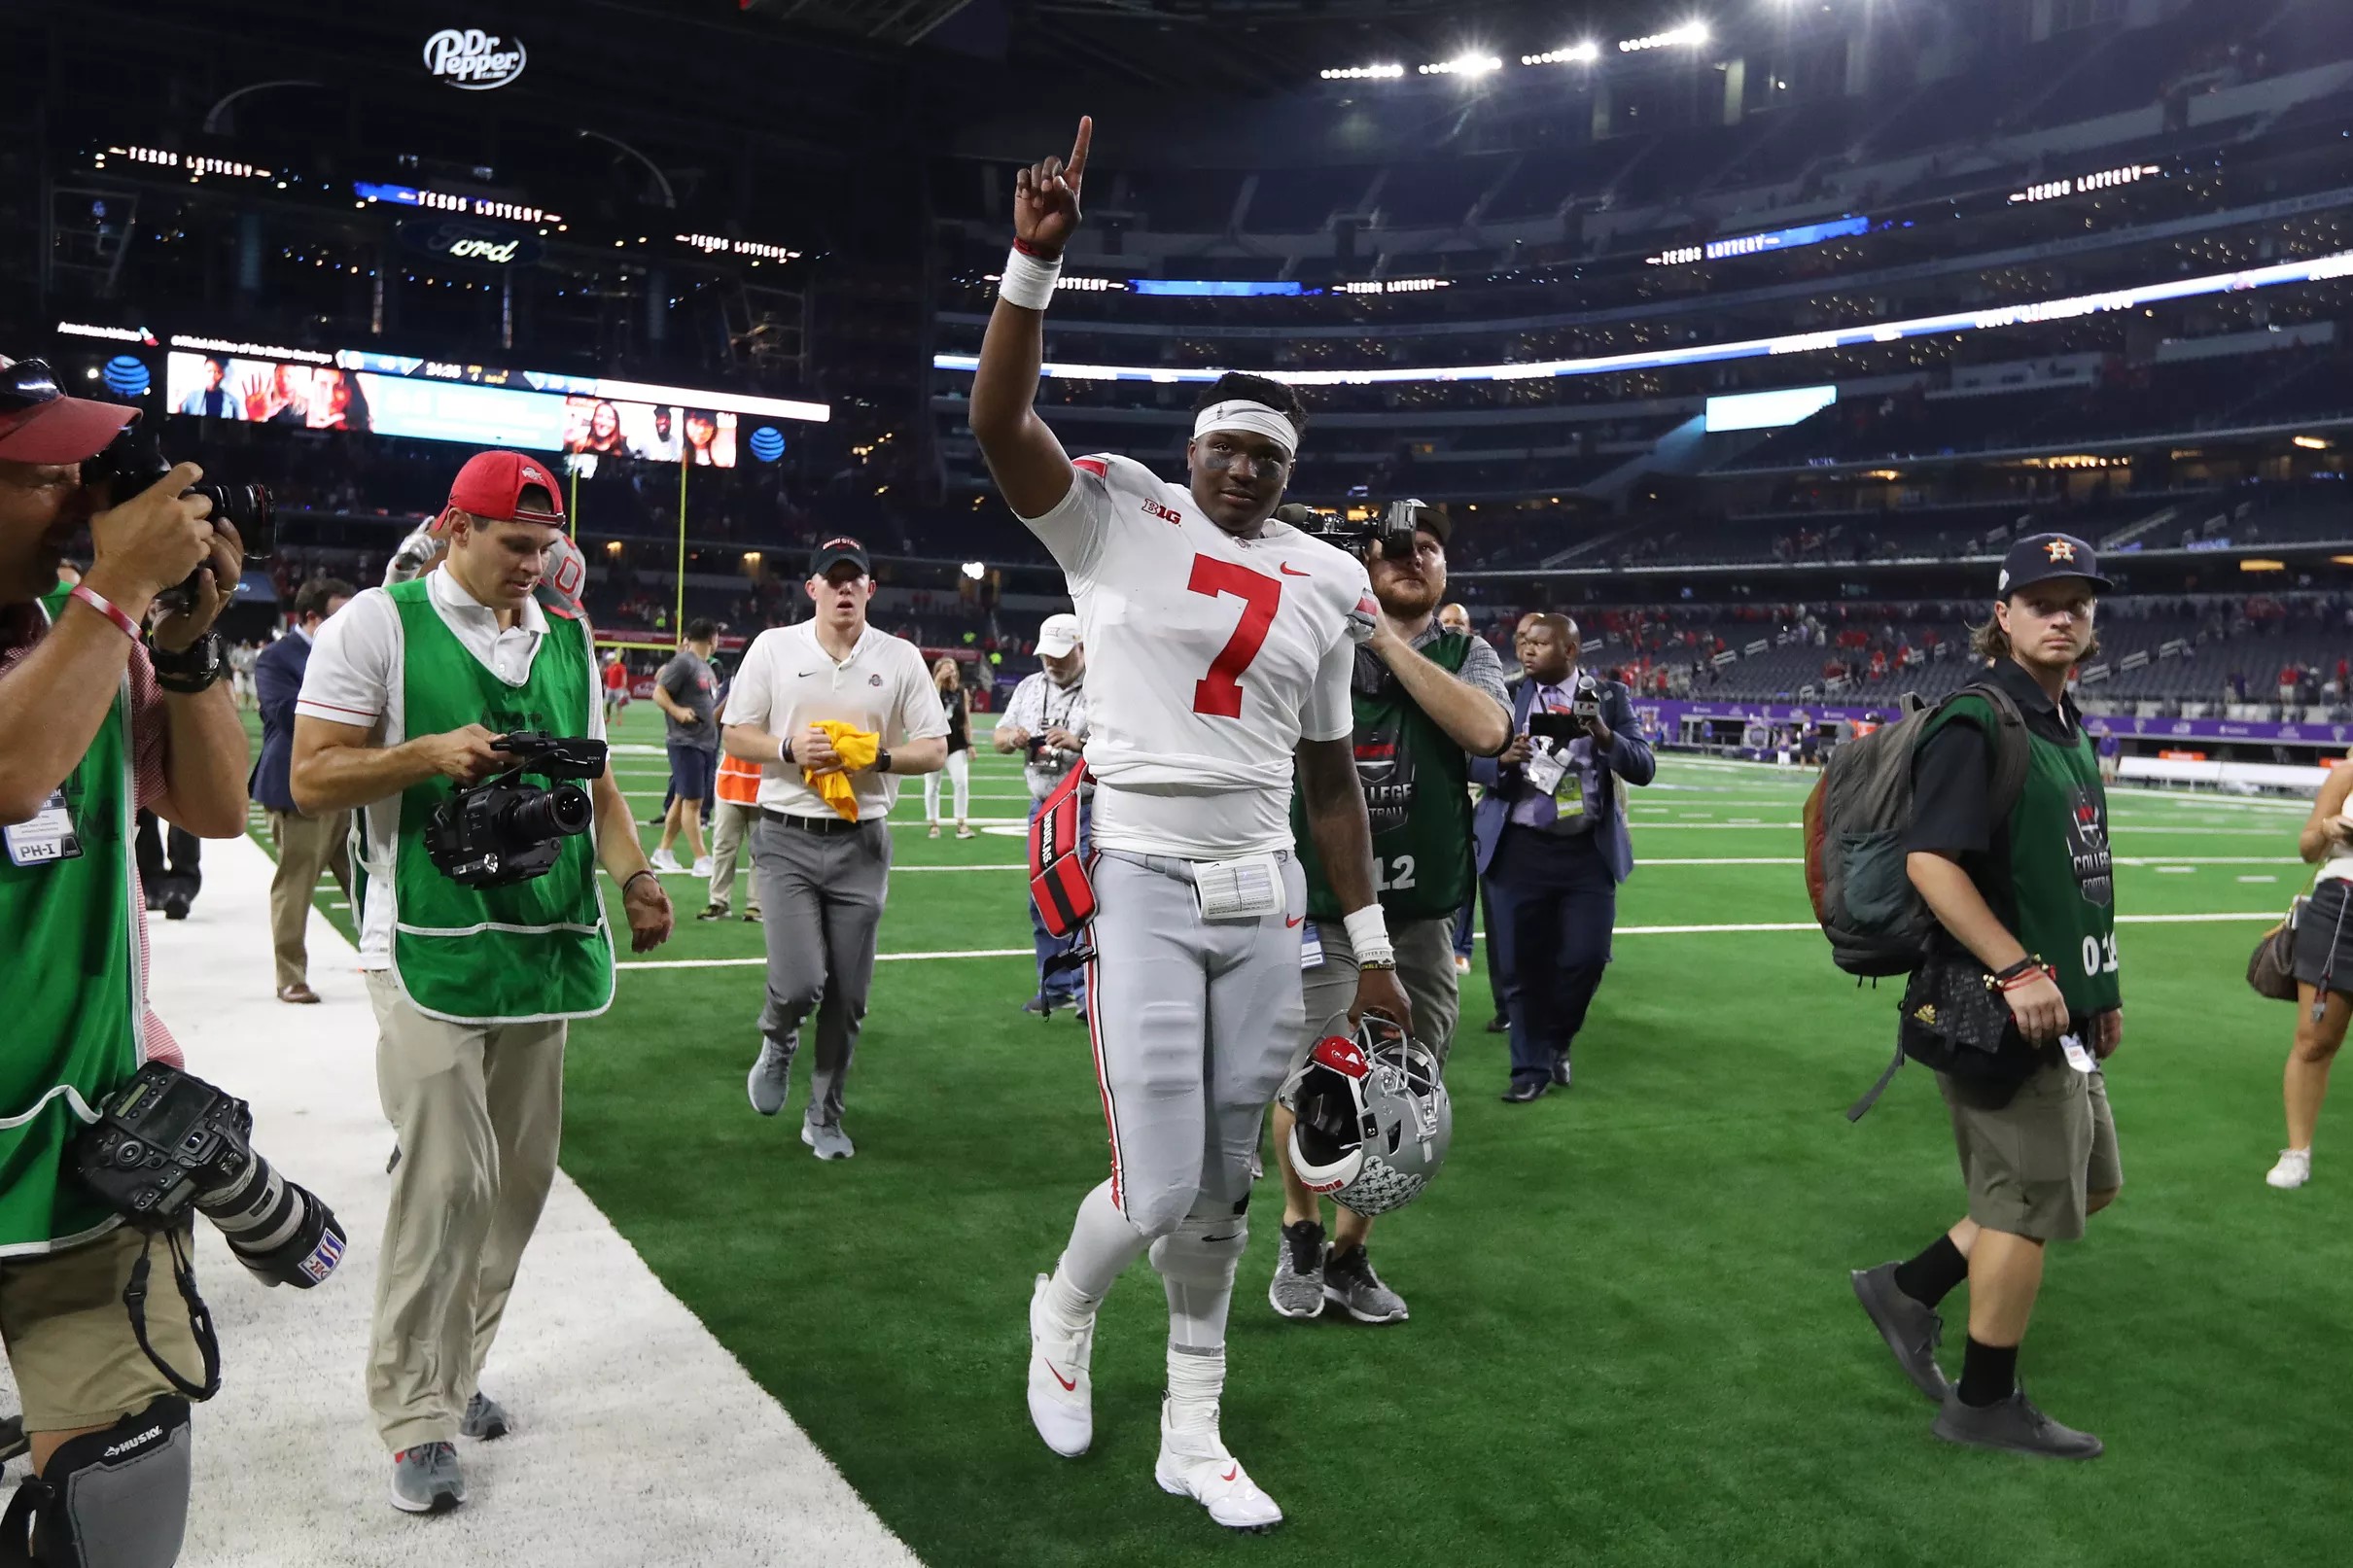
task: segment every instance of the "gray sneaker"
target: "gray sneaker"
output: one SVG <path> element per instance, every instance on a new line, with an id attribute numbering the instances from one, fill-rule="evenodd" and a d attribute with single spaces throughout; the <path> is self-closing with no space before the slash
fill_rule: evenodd
<path id="1" fill-rule="evenodd" d="M 1404 1321 L 1410 1314 L 1401 1296 L 1383 1282 L 1372 1270 L 1364 1247 L 1355 1247 L 1345 1253 L 1326 1255 L 1323 1268 L 1323 1297 L 1343 1307 L 1351 1317 L 1361 1323 L 1382 1324 Z"/>
<path id="2" fill-rule="evenodd" d="M 801 1132 L 801 1141 L 811 1148 L 817 1158 L 829 1161 L 850 1159 L 855 1153 L 854 1144 L 838 1123 L 819 1124 L 804 1121 Z"/>
<path id="3" fill-rule="evenodd" d="M 783 1109 L 789 1098 L 791 1062 L 791 1055 L 771 1041 L 764 1042 L 748 1077 L 748 1094 L 753 1108 L 760 1115 L 773 1117 Z"/>
<path id="4" fill-rule="evenodd" d="M 1313 1319 L 1321 1313 L 1325 1295 L 1323 1262 L 1325 1232 L 1317 1221 L 1304 1221 L 1282 1226 L 1279 1242 L 1277 1267 L 1269 1290 L 1269 1303 L 1280 1315 L 1295 1319 Z"/>
<path id="5" fill-rule="evenodd" d="M 1942 1318 L 1934 1309 L 1905 1294 L 1895 1283 L 1896 1263 L 1890 1262 L 1866 1271 L 1850 1272 L 1854 1293 L 1905 1374 L 1928 1399 L 1943 1405 L 1952 1387 L 1936 1359 L 1942 1336 Z"/>
<path id="6" fill-rule="evenodd" d="M 1972 1407 L 1961 1402 L 1956 1386 L 1932 1424 L 1932 1434 L 1948 1442 L 2041 1457 L 2089 1459 L 2100 1456 L 2104 1446 L 2095 1436 L 2064 1426 L 2043 1414 L 2019 1387 L 2009 1398 L 1987 1407 Z"/>
<path id="7" fill-rule="evenodd" d="M 507 1435 L 510 1429 L 507 1413 L 497 1402 L 477 1391 L 471 1396 L 461 1421 L 460 1436 L 478 1441 L 495 1441 Z"/>
<path id="8" fill-rule="evenodd" d="M 451 1511 L 466 1501 L 466 1488 L 453 1443 L 436 1442 L 413 1446 L 394 1455 L 391 1499 L 396 1509 L 412 1514 L 438 1514 Z"/>

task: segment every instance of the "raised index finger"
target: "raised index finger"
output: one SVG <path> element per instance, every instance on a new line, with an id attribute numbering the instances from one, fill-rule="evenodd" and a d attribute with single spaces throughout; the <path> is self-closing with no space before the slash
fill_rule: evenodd
<path id="1" fill-rule="evenodd" d="M 1090 148 L 1093 126 L 1091 116 L 1082 116 L 1077 128 L 1076 137 L 1064 173 L 1066 183 L 1075 188 L 1083 177 Z"/>

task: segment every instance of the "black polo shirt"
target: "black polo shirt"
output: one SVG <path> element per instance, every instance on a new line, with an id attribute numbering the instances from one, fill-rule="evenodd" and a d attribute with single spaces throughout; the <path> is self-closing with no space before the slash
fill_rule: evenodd
<path id="1" fill-rule="evenodd" d="M 1991 910 L 2014 931 L 2017 923 L 2007 821 L 1993 821 L 1989 799 L 1993 758 L 1992 738 L 1973 723 L 1949 722 L 1914 757 L 1914 810 L 1906 851 L 1935 853 L 1954 859 L 1971 878 Z M 2055 703 L 2016 659 L 2003 658 L 1984 673 L 1979 681 L 1999 687 L 2016 702 L 2030 733 L 2061 746 L 2074 746 L 2081 738 L 2081 713 L 2070 698 Z"/>

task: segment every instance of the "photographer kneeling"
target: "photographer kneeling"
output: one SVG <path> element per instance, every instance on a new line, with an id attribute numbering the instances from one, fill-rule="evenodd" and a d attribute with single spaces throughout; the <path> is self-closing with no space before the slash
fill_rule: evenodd
<path id="1" fill-rule="evenodd" d="M 504 1436 L 507 1413 L 478 1389 L 481 1369 L 557 1167 L 566 1021 L 602 1013 L 614 995 L 614 953 L 594 876 L 600 862 L 620 887 L 636 952 L 667 939 L 673 915 L 603 756 L 603 710 L 586 621 L 550 618 L 533 594 L 565 521 L 555 481 L 536 460 L 509 451 L 474 456 L 457 476 L 442 522 L 449 549 L 440 571 L 361 594 L 320 629 L 298 707 L 290 783 L 304 813 L 360 809 L 361 958 L 380 1028 L 379 1087 L 401 1146 L 386 1219 L 366 1383 L 379 1433 L 393 1455 L 392 1502 L 404 1512 L 445 1512 L 466 1498 L 453 1439 Z M 593 779 L 593 822 L 576 785 L 492 797 L 467 788 L 515 773 Z"/>
<path id="2" fill-rule="evenodd" d="M 123 1297 L 149 1240 L 73 1176 L 72 1144 L 102 1102 L 152 1059 L 176 1063 L 179 1049 L 146 1006 L 146 930 L 131 859 L 136 808 L 205 837 L 232 838 L 245 827 L 247 747 L 212 622 L 237 583 L 241 549 L 234 531 L 209 522 L 210 500 L 186 494 L 200 472 L 188 464 L 96 514 L 81 471 L 138 415 L 134 409 L 63 397 L 45 364 L 0 362 L 0 819 L 7 852 L 0 858 L 0 1015 L 10 1022 L 0 1064 L 0 1327 L 23 1408 L 35 1475 L 10 1511 L 10 1553 L 25 1550 L 23 1513 L 34 1510 L 43 1561 L 97 1568 L 160 1568 L 178 1558 L 191 1492 L 189 1406 L 139 1343 Z M 158 1355 L 184 1372 L 200 1360 L 191 1324 L 160 1292 L 146 1330 Z M 78 586 L 58 580 L 63 548 L 87 520 L 96 560 Z M 158 595 L 186 584 L 186 606 L 140 632 Z M 169 1240 L 186 1250 L 185 1225 Z"/>

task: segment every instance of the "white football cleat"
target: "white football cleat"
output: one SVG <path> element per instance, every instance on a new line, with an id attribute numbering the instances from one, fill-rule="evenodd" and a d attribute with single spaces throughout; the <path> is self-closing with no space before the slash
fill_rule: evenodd
<path id="1" fill-rule="evenodd" d="M 1047 1301 L 1050 1275 L 1036 1274 L 1030 1313 L 1032 1350 L 1028 1367 L 1028 1405 L 1035 1428 L 1048 1447 L 1063 1457 L 1078 1457 L 1088 1449 L 1092 1436 L 1091 1380 L 1090 1370 L 1094 1323 L 1091 1319 L 1075 1333 L 1059 1330 L 1052 1322 Z"/>
<path id="2" fill-rule="evenodd" d="M 1173 1402 L 1163 1399 L 1161 1446 L 1154 1478 L 1165 1492 L 1192 1497 L 1205 1507 L 1215 1523 L 1231 1529 L 1252 1533 L 1268 1531 L 1282 1522 L 1279 1506 L 1251 1481 L 1223 1444 L 1218 1432 L 1213 1405 L 1207 1419 L 1190 1421 L 1181 1426 L 1172 1423 Z"/>
<path id="3" fill-rule="evenodd" d="M 2311 1153 L 2309 1149 L 2300 1150 L 2287 1149 L 2282 1151 L 2276 1164 L 2266 1175 L 2265 1180 L 2273 1189 L 2290 1190 L 2300 1188 L 2309 1180 L 2311 1166 Z"/>

